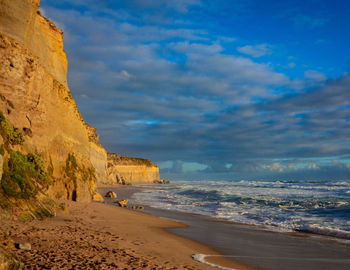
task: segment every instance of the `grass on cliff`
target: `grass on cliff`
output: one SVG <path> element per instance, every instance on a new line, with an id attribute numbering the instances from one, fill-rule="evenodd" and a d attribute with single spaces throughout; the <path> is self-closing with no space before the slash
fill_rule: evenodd
<path id="1" fill-rule="evenodd" d="M 48 178 L 45 167 L 45 164 L 41 157 L 33 154 L 29 154 L 25 155 L 20 152 L 11 150 L 10 152 L 10 156 L 7 162 L 4 162 L 4 168 L 3 175 L 1 181 L 1 185 L 5 194 L 12 197 L 17 198 L 27 199 L 35 197 L 38 193 L 48 187 Z"/>
<path id="2" fill-rule="evenodd" d="M 45 167 L 45 163 L 40 156 L 30 153 L 26 155 L 18 151 L 15 151 L 11 149 L 13 145 L 19 145 L 23 144 L 24 140 L 22 133 L 10 123 L 6 119 L 3 113 L 0 110 L 0 135 L 4 140 L 4 144 L 0 146 L 0 154 L 4 157 L 3 166 L 3 173 L 0 184 L 4 194 L 11 197 L 25 199 L 34 198 L 38 193 L 40 191 L 48 187 L 48 178 Z"/>
<path id="3" fill-rule="evenodd" d="M 156 167 L 156 165 L 154 163 L 149 160 L 141 158 L 136 158 L 125 156 L 120 155 L 112 153 L 108 153 L 108 159 L 113 161 L 115 164 L 122 165 L 141 165 L 149 167 Z"/>
<path id="4" fill-rule="evenodd" d="M 0 110 L 0 133 L 5 140 L 6 143 L 10 143 L 12 145 L 22 145 L 24 141 L 23 135 L 20 131 L 20 130 L 16 128 L 11 124 L 7 121 L 3 113 Z"/>
<path id="5" fill-rule="evenodd" d="M 53 216 L 57 209 L 63 210 L 58 204 L 48 197 L 38 197 L 39 193 L 44 193 L 48 187 L 52 184 L 53 166 L 51 158 L 47 170 L 46 163 L 41 156 L 31 153 L 25 154 L 21 152 L 13 150 L 13 146 L 23 144 L 24 140 L 22 133 L 10 123 L 6 119 L 3 113 L 0 110 L 0 135 L 4 142 L 0 147 L 0 154 L 3 158 L 3 173 L 0 182 L 0 219 L 11 219 L 16 215 L 21 221 L 26 221 L 36 219 L 41 219 L 49 216 Z"/>

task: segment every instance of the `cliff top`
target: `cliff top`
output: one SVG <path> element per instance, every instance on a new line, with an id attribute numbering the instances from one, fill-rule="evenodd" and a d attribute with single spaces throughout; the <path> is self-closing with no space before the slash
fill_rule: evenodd
<path id="1" fill-rule="evenodd" d="M 54 23 L 47 18 L 45 17 L 41 14 L 40 10 L 37 10 L 37 15 L 41 17 L 48 25 L 52 30 L 58 33 L 62 36 L 62 40 L 63 38 L 63 31 L 57 27 Z"/>
<path id="2" fill-rule="evenodd" d="M 108 159 L 109 161 L 113 161 L 115 165 L 143 165 L 149 167 L 158 167 L 154 163 L 149 160 L 141 158 L 136 158 L 125 156 L 120 155 L 112 153 L 108 153 Z"/>

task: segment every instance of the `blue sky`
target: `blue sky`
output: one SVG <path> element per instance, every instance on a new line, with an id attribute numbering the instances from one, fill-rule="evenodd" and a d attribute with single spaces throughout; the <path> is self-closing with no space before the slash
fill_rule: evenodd
<path id="1" fill-rule="evenodd" d="M 97 127 L 103 145 L 111 152 L 150 159 L 160 165 L 162 177 L 172 179 L 256 179 L 260 178 L 287 179 L 350 179 L 350 74 L 350 19 L 350 4 L 344 0 L 295 0 L 291 1 L 235 0 L 230 1 L 182 0 L 173 1 L 147 0 L 113 1 L 99 0 L 41 0 L 41 12 L 65 31 L 65 48 L 69 60 L 68 83 L 80 111 L 88 123 Z"/>

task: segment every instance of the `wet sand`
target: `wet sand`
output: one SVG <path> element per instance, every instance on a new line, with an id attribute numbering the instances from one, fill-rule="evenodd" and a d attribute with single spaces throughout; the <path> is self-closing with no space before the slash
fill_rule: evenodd
<path id="1" fill-rule="evenodd" d="M 165 228 L 183 227 L 185 226 L 176 222 L 156 217 L 146 214 L 102 203 L 87 203 L 65 202 L 69 213 L 57 213 L 56 217 L 38 221 L 23 222 L 15 221 L 1 221 L 1 228 L 8 232 L 13 241 L 31 244 L 31 250 L 21 250 L 9 245 L 12 251 L 24 265 L 24 269 L 170 269 L 215 269 L 190 258 L 194 253 L 219 254 L 209 247 L 192 240 L 167 232 Z M 239 269 L 253 269 L 235 263 L 230 260 L 221 258 L 218 263 L 227 267 Z"/>
<path id="2" fill-rule="evenodd" d="M 324 237 L 316 237 L 301 233 L 289 234 L 265 231 L 257 227 L 225 222 L 203 216 L 162 210 L 146 207 L 144 211 L 135 211 L 110 205 L 116 199 L 107 199 L 105 203 L 86 203 L 64 202 L 70 213 L 57 213 L 56 217 L 46 219 L 42 221 L 20 222 L 16 221 L 2 221 L 1 229 L 8 232 L 15 242 L 31 243 L 31 250 L 16 249 L 10 244 L 12 252 L 24 263 L 24 269 L 215 269 L 211 266 L 192 260 L 192 254 L 208 254 L 217 256 L 205 257 L 208 262 L 234 269 L 336 269 L 350 269 L 350 246 Z M 118 193 L 118 199 L 130 199 L 133 193 L 139 191 L 139 187 L 122 187 L 114 190 Z M 102 195 L 113 188 L 100 189 Z M 226 260 L 221 254 L 228 255 Z"/>
<path id="3" fill-rule="evenodd" d="M 167 230 L 178 235 L 192 239 L 212 247 L 216 250 L 234 260 L 241 263 L 265 269 L 279 270 L 306 269 L 314 270 L 325 269 L 346 270 L 350 269 L 350 241 L 343 242 L 330 237 L 326 237 L 303 233 L 284 233 L 268 231 L 260 227 L 227 222 L 205 216 L 180 212 L 156 209 L 146 206 L 144 211 L 153 215 L 166 218 L 171 220 L 175 220 L 187 225 L 187 227 L 173 228 Z M 140 191 L 140 187 L 125 187 L 115 191 L 122 197 L 129 197 L 135 192 Z M 207 257 L 207 261 L 216 261 L 219 257 Z"/>

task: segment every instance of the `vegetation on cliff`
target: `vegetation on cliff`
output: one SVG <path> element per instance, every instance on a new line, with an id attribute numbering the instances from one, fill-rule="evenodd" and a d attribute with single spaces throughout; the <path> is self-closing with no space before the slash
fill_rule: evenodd
<path id="1" fill-rule="evenodd" d="M 10 144 L 13 145 L 19 145 L 23 144 L 24 140 L 23 136 L 19 129 L 14 127 L 12 124 L 7 121 L 6 120 L 3 113 L 0 110 L 0 133 L 5 140 L 5 142 Z"/>
<path id="2" fill-rule="evenodd" d="M 18 151 L 10 150 L 10 156 L 7 162 L 4 162 L 3 169 L 3 174 L 1 182 L 1 185 L 6 195 L 11 196 L 15 198 L 19 198 L 26 199 L 35 198 L 38 193 L 48 188 L 49 184 L 47 173 L 45 167 L 44 162 L 40 156 L 33 154 L 29 154 L 25 155 Z"/>
<path id="3" fill-rule="evenodd" d="M 1 180 L 1 187 L 5 195 L 16 198 L 26 199 L 35 198 L 39 191 L 42 191 L 48 187 L 48 178 L 45 166 L 45 163 L 41 157 L 32 153 L 24 154 L 19 151 L 15 151 L 10 148 L 14 145 L 23 144 L 24 140 L 22 133 L 15 127 L 7 121 L 2 112 L 0 112 L 0 134 L 5 142 L 0 149 L 0 153 L 3 157 L 3 172 Z"/>
<path id="4" fill-rule="evenodd" d="M 157 167 L 154 163 L 149 160 L 141 158 L 136 158 L 125 156 L 120 155 L 112 153 L 108 153 L 108 159 L 109 161 L 113 161 L 113 165 L 141 165 L 149 167 Z"/>
<path id="5" fill-rule="evenodd" d="M 3 141 L 0 150 L 2 165 L 2 176 L 0 182 L 0 218 L 10 218 L 14 215 L 23 221 L 35 219 L 40 219 L 47 216 L 52 216 L 58 206 L 57 204 L 45 196 L 38 200 L 39 194 L 44 195 L 51 182 L 52 169 L 49 164 L 49 174 L 46 168 L 46 164 L 43 158 L 37 154 L 31 153 L 25 154 L 19 151 L 13 149 L 15 145 L 24 143 L 24 138 L 20 131 L 6 120 L 3 113 L 0 110 L 0 137 Z"/>

